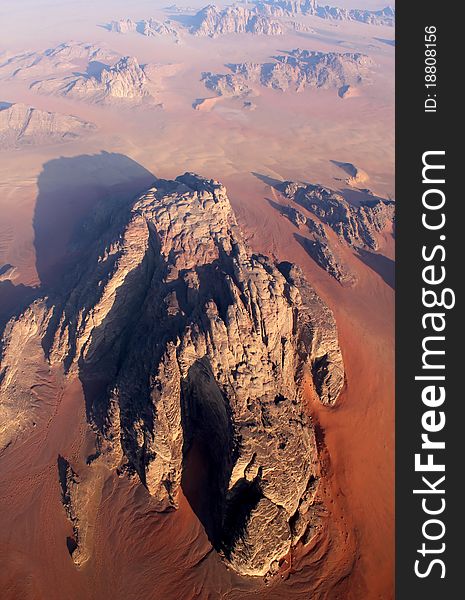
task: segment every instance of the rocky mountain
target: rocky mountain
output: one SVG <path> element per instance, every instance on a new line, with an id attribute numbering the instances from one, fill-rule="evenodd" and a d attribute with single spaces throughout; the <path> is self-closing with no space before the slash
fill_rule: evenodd
<path id="1" fill-rule="evenodd" d="M 70 141 L 88 133 L 96 128 L 93 124 L 73 116 L 44 111 L 19 103 L 0 103 L 0 149 Z"/>
<path id="2" fill-rule="evenodd" d="M 170 13 L 177 14 L 193 13 L 197 13 L 198 12 L 198 8 L 193 7 L 189 6 L 180 6 L 176 4 L 174 4 L 167 6 L 165 10 Z"/>
<path id="3" fill-rule="evenodd" d="M 348 202 L 343 195 L 323 186 L 311 184 L 302 184 L 294 182 L 285 182 L 277 187 L 283 195 L 300 205 L 317 217 L 320 221 L 333 229 L 340 239 L 355 249 L 359 248 L 371 250 L 377 250 L 379 246 L 378 234 L 391 228 L 393 224 L 395 211 L 395 202 L 375 197 L 369 200 L 362 202 L 357 206 Z"/>
<path id="4" fill-rule="evenodd" d="M 103 62 L 114 62 L 117 58 L 117 54 L 105 48 L 95 44 L 80 42 L 69 42 L 41 51 L 30 51 L 17 54 L 3 53 L 0 57 L 0 79 L 31 79 L 35 77 L 54 76 L 58 73 L 70 70 L 75 70 L 85 64 Z"/>
<path id="5" fill-rule="evenodd" d="M 130 19 L 123 19 L 109 23 L 107 27 L 109 31 L 121 33 L 137 32 L 147 37 L 166 36 L 174 38 L 179 43 L 179 32 L 169 19 L 162 22 L 152 18 L 137 21 L 134 21 Z"/>
<path id="6" fill-rule="evenodd" d="M 118 20 L 112 20 L 107 26 L 107 30 L 118 33 L 122 33 L 122 34 L 136 31 L 137 27 L 137 22 L 130 19 L 122 19 Z"/>
<path id="7" fill-rule="evenodd" d="M 215 37 L 226 34 L 235 33 L 248 33 L 260 35 L 282 35 L 286 28 L 278 21 L 266 14 L 262 14 L 258 7 L 249 8 L 245 6 L 237 5 L 227 7 L 223 9 L 213 5 L 208 5 L 199 11 L 191 20 L 191 32 L 199 36 L 204 36 Z"/>
<path id="8" fill-rule="evenodd" d="M 143 101 L 154 102 L 154 92 L 144 67 L 140 65 L 135 57 L 126 56 L 118 60 L 112 67 L 104 64 L 94 65 L 89 64 L 88 69 L 85 73 L 71 75 L 61 78 L 52 78 L 40 80 L 32 83 L 31 88 L 41 93 L 72 97 L 94 103 L 107 103 L 117 101 L 139 102 Z"/>
<path id="9" fill-rule="evenodd" d="M 289 219 L 305 235 L 301 235 L 296 236 L 307 252 L 317 264 L 343 286 L 353 286 L 357 281 L 356 275 L 354 275 L 341 257 L 337 247 L 330 239 L 323 224 L 307 216 L 293 206 L 289 205 L 279 207 L 281 214 Z"/>
<path id="10" fill-rule="evenodd" d="M 260 11 L 275 16 L 280 16 L 309 15 L 315 15 L 317 12 L 316 0 L 258 0 L 255 4 Z"/>
<path id="11" fill-rule="evenodd" d="M 232 72 L 228 74 L 216 74 L 208 72 L 202 74 L 202 79 L 207 87 L 220 95 L 229 96 L 242 96 L 251 92 L 251 87 L 255 84 L 283 91 L 290 89 L 300 91 L 308 87 L 321 88 L 325 89 L 336 87 L 339 91 L 342 87 L 359 85 L 366 80 L 374 63 L 368 56 L 358 53 L 327 53 L 295 49 L 284 55 L 274 57 L 275 62 L 262 64 L 252 63 L 244 63 L 227 65 Z"/>
<path id="12" fill-rule="evenodd" d="M 333 6 L 318 6 L 317 9 L 316 16 L 326 19 L 329 19 L 343 21 L 354 21 L 368 24 L 381 26 L 381 25 L 393 27 L 395 26 L 395 8 L 388 6 L 382 9 L 378 10 L 347 9 Z"/>
<path id="13" fill-rule="evenodd" d="M 342 21 L 355 21 L 374 25 L 395 26 L 395 8 L 388 6 L 379 10 L 367 10 L 343 8 L 338 6 L 322 5 L 317 4 L 315 0 L 260 0 L 255 4 L 260 11 L 275 16 L 311 15 L 326 19 Z"/>
<path id="14" fill-rule="evenodd" d="M 105 469 L 139 481 L 147 489 L 156 511 L 176 510 L 188 453 L 196 444 L 203 446 L 209 479 L 208 494 L 209 510 L 204 525 L 213 547 L 234 570 L 245 575 L 262 576 L 277 566 L 277 562 L 297 541 L 308 543 L 318 527 L 318 456 L 314 428 L 301 397 L 304 377 L 322 403 L 334 405 L 344 385 L 344 368 L 333 315 L 296 266 L 252 253 L 244 241 L 228 200 L 225 188 L 218 182 L 187 173 L 173 181 L 161 180 L 132 203 L 96 207 L 95 215 L 78 237 L 84 256 L 55 290 L 32 304 L 22 315 L 8 324 L 3 338 L 0 386 L 0 447 L 31 426 L 40 407 L 29 392 L 38 373 L 30 364 L 41 352 L 50 369 L 62 369 L 68 379 L 79 378 L 84 392 L 89 423 L 97 438 L 96 449 L 82 469 L 75 468 L 67 457 L 58 457 L 57 483 L 73 533 L 67 546 L 77 565 L 91 557 L 92 515 L 96 509 L 88 495 L 102 483 L 101 471 Z"/>
<path id="15" fill-rule="evenodd" d="M 344 180 L 347 184 L 353 187 L 362 185 L 366 184 L 369 179 L 368 174 L 363 170 L 353 164 L 354 163 L 346 162 L 332 161 L 335 165 L 341 169 L 347 176 Z"/>

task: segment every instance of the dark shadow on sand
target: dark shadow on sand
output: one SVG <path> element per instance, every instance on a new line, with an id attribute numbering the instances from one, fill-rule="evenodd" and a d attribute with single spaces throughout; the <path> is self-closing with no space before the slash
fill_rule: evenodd
<path id="1" fill-rule="evenodd" d="M 377 41 L 378 41 L 387 45 L 394 46 L 395 48 L 396 43 L 395 39 L 391 39 L 379 38 L 375 37 L 374 39 Z"/>
<path id="2" fill-rule="evenodd" d="M 383 198 L 372 193 L 367 188 L 363 189 L 351 188 L 343 188 L 339 193 L 351 204 L 355 206 L 360 206 L 364 204 L 379 200 L 388 203 L 393 201 L 390 199 Z"/>
<path id="3" fill-rule="evenodd" d="M 136 195 L 148 188 L 156 178 L 152 173 L 130 158 L 122 154 L 102 152 L 98 154 L 58 158 L 45 163 L 38 179 L 38 193 L 33 222 L 37 272 L 41 282 L 41 286 L 46 293 L 57 290 L 64 275 L 69 268 L 78 261 L 82 247 L 83 224 L 100 207 L 102 202 L 116 208 L 123 203 L 130 203 Z"/>
<path id="4" fill-rule="evenodd" d="M 266 175 L 255 172 L 251 172 L 251 174 L 264 183 L 276 189 L 279 189 L 279 186 L 282 185 L 283 181 L 276 179 Z"/>
<path id="5" fill-rule="evenodd" d="M 378 274 L 384 281 L 388 285 L 393 289 L 395 289 L 395 262 L 391 259 L 383 255 L 367 251 L 359 248 L 355 255 L 367 266 Z"/>
<path id="6" fill-rule="evenodd" d="M 10 318 L 19 316 L 31 302 L 40 297 L 48 296 L 55 297 L 65 290 L 71 283 L 76 266 L 86 253 L 88 234 L 92 237 L 88 242 L 95 242 L 95 230 L 89 234 L 85 224 L 103 209 L 111 215 L 112 210 L 131 205 L 134 198 L 154 183 L 156 177 L 137 162 L 122 154 L 102 152 L 98 154 L 58 158 L 45 163 L 38 179 L 38 190 L 33 221 L 36 268 L 40 281 L 40 286 L 34 287 L 16 285 L 10 280 L 0 281 L 0 334 Z"/>
<path id="7" fill-rule="evenodd" d="M 0 281 L 0 335 L 2 334 L 6 324 L 12 317 L 16 317 L 20 315 L 32 301 L 40 295 L 40 288 L 34 288 L 22 284 L 14 285 L 10 280 Z"/>

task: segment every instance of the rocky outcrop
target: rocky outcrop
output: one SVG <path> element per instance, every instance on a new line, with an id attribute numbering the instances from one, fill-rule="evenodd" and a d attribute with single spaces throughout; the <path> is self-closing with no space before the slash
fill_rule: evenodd
<path id="1" fill-rule="evenodd" d="M 354 21 L 374 25 L 395 26 L 395 8 L 388 6 L 379 10 L 367 10 L 343 8 L 338 6 L 322 5 L 317 4 L 315 0 L 259 0 L 256 5 L 260 10 L 276 16 L 287 15 L 308 15 L 320 17 L 320 18 L 341 21 Z"/>
<path id="2" fill-rule="evenodd" d="M 318 525 L 314 506 L 319 474 L 314 428 L 302 401 L 302 379 L 306 375 L 320 401 L 331 406 L 338 398 L 344 383 L 344 369 L 333 315 L 295 265 L 274 262 L 252 252 L 245 244 L 222 184 L 188 173 L 172 181 L 158 180 L 152 188 L 129 205 L 99 209 L 81 236 L 85 256 L 57 289 L 8 326 L 3 345 L 1 397 L 14 399 L 21 384 L 18 365 L 23 360 L 17 338 L 33 318 L 35 325 L 28 335 L 34 335 L 52 367 L 62 365 L 69 378 L 79 376 L 85 394 L 88 419 L 97 437 L 97 453 L 89 458 L 88 470 L 96 469 L 102 461 L 119 472 L 138 477 L 152 497 L 151 505 L 162 511 L 177 509 L 182 475 L 190 448 L 198 442 L 204 449 L 209 481 L 210 520 L 204 524 L 214 548 L 238 573 L 257 576 L 267 574 L 298 540 L 309 541 Z M 73 500 L 74 488 L 89 478 L 64 463 L 61 468 L 62 496 L 81 553 L 86 545 Z"/>
<path id="3" fill-rule="evenodd" d="M 0 56 L 0 79 L 26 79 L 42 78 L 46 76 L 56 77 L 57 73 L 79 69 L 83 61 L 92 64 L 114 62 L 118 56 L 112 51 L 94 44 L 81 42 L 70 42 L 60 44 L 56 47 L 47 49 L 41 52 L 34 51 L 17 54 L 11 54 L 5 53 Z"/>
<path id="4" fill-rule="evenodd" d="M 7 103 L 0 103 L 0 148 L 4 149 L 22 146 L 30 146 L 70 141 L 74 140 L 94 130 L 95 126 L 88 122 L 73 116 L 43 111 L 20 103 L 13 104 Z"/>
<path id="5" fill-rule="evenodd" d="M 127 33 L 136 31 L 137 26 L 136 22 L 130 19 L 122 19 L 110 22 L 107 27 L 109 31 L 120 33 Z"/>
<path id="6" fill-rule="evenodd" d="M 259 85 L 283 91 L 290 89 L 301 91 L 308 87 L 328 89 L 333 87 L 339 89 L 343 86 L 352 85 L 359 85 L 364 82 L 374 64 L 368 56 L 358 53 L 312 52 L 305 50 L 295 49 L 284 55 L 274 57 L 275 62 L 262 64 L 252 63 L 244 63 L 227 65 L 233 73 L 225 74 L 203 73 L 202 78 L 207 88 L 216 91 L 219 95 L 232 96 L 239 96 L 249 94 L 253 85 Z"/>
<path id="7" fill-rule="evenodd" d="M 139 21 L 137 24 L 137 31 L 143 35 L 148 37 L 161 36 L 170 36 L 178 40 L 179 38 L 179 34 L 176 28 L 172 24 L 169 20 L 161 22 L 152 18 L 147 19 Z"/>
<path id="8" fill-rule="evenodd" d="M 59 455 L 57 462 L 58 475 L 61 491 L 61 500 L 64 508 L 73 530 L 73 535 L 67 538 L 67 544 L 68 550 L 73 558 L 75 564 L 80 564 L 81 560 L 80 552 L 82 547 L 80 537 L 80 530 L 79 532 L 80 521 L 77 512 L 77 498 L 78 488 L 80 480 L 68 461 Z"/>
<path id="9" fill-rule="evenodd" d="M 381 26 L 381 25 L 393 27 L 395 24 L 395 8 L 388 6 L 379 10 L 370 10 L 350 9 L 326 5 L 317 7 L 316 15 L 321 18 L 342 21 L 354 21 L 374 25 Z"/>
<path id="10" fill-rule="evenodd" d="M 123 101 L 140 102 L 144 100 L 150 102 L 154 102 L 154 92 L 151 88 L 150 81 L 145 72 L 144 67 L 140 65 L 135 57 L 126 56 L 118 60 L 113 66 L 101 65 L 99 69 L 92 73 L 92 71 L 83 74 L 73 75 L 62 78 L 41 80 L 31 84 L 31 88 L 42 93 L 66 96 L 94 103 L 107 103 L 117 101 Z"/>
<path id="11" fill-rule="evenodd" d="M 340 257 L 338 250 L 329 238 L 323 225 L 313 219 L 308 217 L 293 206 L 279 206 L 280 213 L 285 216 L 298 228 L 306 235 L 296 235 L 297 239 L 315 262 L 324 270 L 343 286 L 351 286 L 355 284 L 357 279 Z"/>
<path id="12" fill-rule="evenodd" d="M 343 286 L 354 286 L 357 280 L 355 275 L 351 273 L 347 266 L 343 263 L 336 253 L 333 246 L 325 236 L 314 235 L 312 238 L 302 238 L 301 242 L 306 251 L 317 264 Z"/>
<path id="13" fill-rule="evenodd" d="M 316 0 L 260 0 L 256 3 L 258 8 L 264 12 L 269 12 L 269 13 L 277 16 L 290 15 L 298 15 L 302 14 L 307 15 L 313 15 L 317 13 L 317 9 Z"/>
<path id="14" fill-rule="evenodd" d="M 173 4 L 168 6 L 167 6 L 165 10 L 170 13 L 179 14 L 191 13 L 195 13 L 198 12 L 198 8 L 193 7 L 189 6 L 178 6 L 177 4 Z"/>
<path id="15" fill-rule="evenodd" d="M 235 33 L 249 33 L 259 35 L 280 35 L 284 33 L 284 29 L 280 22 L 271 18 L 267 15 L 260 12 L 256 7 L 249 9 L 248 7 L 236 5 L 222 9 L 214 5 L 208 5 L 199 11 L 193 18 L 191 28 L 191 32 L 199 36 L 204 36 L 215 37 L 226 34 Z"/>
<path id="16" fill-rule="evenodd" d="M 174 38 L 176 42 L 179 41 L 179 32 L 168 19 L 162 22 L 152 18 L 137 21 L 134 21 L 130 19 L 123 19 L 109 23 L 107 27 L 109 31 L 125 34 L 126 33 L 137 32 L 147 37 L 166 36 Z"/>
<path id="17" fill-rule="evenodd" d="M 203 72 L 201 78 L 207 88 L 215 93 L 219 96 L 230 97 L 245 97 L 251 95 L 253 91 L 250 83 L 250 79 L 236 73 L 218 74 L 210 72 Z M 256 83 L 257 78 L 253 79 Z"/>
<path id="18" fill-rule="evenodd" d="M 369 180 L 368 174 L 363 170 L 351 163 L 347 162 L 332 161 L 333 163 L 346 173 L 347 176 L 344 181 L 349 185 L 353 187 L 363 185 Z"/>
<path id="19" fill-rule="evenodd" d="M 361 202 L 359 206 L 352 205 L 339 193 L 319 185 L 310 184 L 306 185 L 293 182 L 285 182 L 277 187 L 288 198 L 292 199 L 316 216 L 321 222 L 330 226 L 340 238 L 354 248 L 363 248 L 373 250 L 377 250 L 379 246 L 378 234 L 391 228 L 394 220 L 395 205 L 393 201 L 376 198 Z"/>

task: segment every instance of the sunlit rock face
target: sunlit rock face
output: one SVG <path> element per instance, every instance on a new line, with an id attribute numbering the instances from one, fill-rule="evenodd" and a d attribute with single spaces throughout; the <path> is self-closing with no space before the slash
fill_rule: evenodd
<path id="1" fill-rule="evenodd" d="M 28 359 L 28 339 L 38 340 L 50 365 L 62 366 L 69 377 L 78 376 L 84 389 L 88 419 L 97 436 L 97 452 L 88 459 L 90 471 L 100 463 L 124 476 L 135 477 L 147 488 L 158 511 L 176 510 L 189 450 L 198 443 L 202 446 L 209 479 L 210 519 L 203 524 L 215 549 L 238 573 L 257 576 L 267 574 L 297 541 L 309 542 L 318 524 L 314 501 L 318 483 L 318 459 L 314 429 L 302 402 L 302 381 L 305 375 L 322 403 L 334 404 L 344 384 L 344 369 L 333 315 L 294 264 L 273 262 L 265 256 L 253 254 L 244 242 L 222 184 L 188 173 L 173 181 L 161 180 L 131 204 L 97 210 L 82 242 L 87 248 L 85 258 L 68 275 L 59 292 L 37 301 L 5 330 L 2 391 L 4 415 L 15 425 L 4 431 L 5 444 L 18 428 L 28 428 L 28 395 L 21 393 L 21 374 Z M 80 479 L 63 460 L 60 473 L 65 508 L 73 526 L 76 561 L 87 561 L 86 533 L 80 532 L 86 517 L 80 514 Z"/>

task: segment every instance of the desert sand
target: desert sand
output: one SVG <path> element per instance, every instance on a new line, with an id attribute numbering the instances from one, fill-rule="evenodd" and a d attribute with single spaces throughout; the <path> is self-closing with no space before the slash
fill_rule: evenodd
<path id="1" fill-rule="evenodd" d="M 316 32 L 278 36 L 228 35 L 213 39 L 184 36 L 181 45 L 168 40 L 106 31 L 101 25 L 120 18 L 167 17 L 152 1 L 116 2 L 48 3 L 40 30 L 36 27 L 39 11 L 35 2 L 3 2 L 1 12 L 5 22 L 0 51 L 42 50 L 70 40 L 90 41 L 124 55 L 136 56 L 140 63 L 171 65 L 158 83 L 157 98 L 164 108 L 100 106 L 36 92 L 23 80 L 1 80 L 1 101 L 25 104 L 42 110 L 70 114 L 98 126 L 84 138 L 66 143 L 0 152 L 0 266 L 13 265 L 6 280 L 0 281 L 0 326 L 23 309 L 32 299 L 58 283 L 69 264 L 79 259 L 71 243 L 83 219 L 89 215 L 98 200 L 136 197 L 158 177 L 171 178 L 189 170 L 219 180 L 226 186 L 236 217 L 254 251 L 297 263 L 335 314 L 346 371 L 347 385 L 335 408 L 321 406 L 308 390 L 307 405 L 317 427 L 323 480 L 321 491 L 324 528 L 308 547 L 299 547 L 283 560 L 279 573 L 270 578 L 243 578 L 228 569 L 213 550 L 203 527 L 186 497 L 176 512 L 157 514 L 144 487 L 117 475 L 104 480 L 94 499 L 93 556 L 84 567 L 76 569 L 65 544 L 72 532 L 61 502 L 56 467 L 58 454 L 79 466 L 94 449 L 94 436 L 86 420 L 85 404 L 80 384 L 43 363 L 35 389 L 39 418 L 31 431 L 12 442 L 0 455 L 0 527 L 1 595 L 7 600 L 131 598 L 223 600 L 261 599 L 392 600 L 393 596 L 394 542 L 394 302 L 393 281 L 394 239 L 387 233 L 377 254 L 356 255 L 347 248 L 344 258 L 359 278 L 356 287 L 345 289 L 313 262 L 295 236 L 296 228 L 272 206 L 286 202 L 272 185 L 274 180 L 307 181 L 338 189 L 355 203 L 363 192 L 345 182 L 345 174 L 333 161 L 354 164 L 369 177 L 361 186 L 386 199 L 394 196 L 394 48 L 382 40 L 393 39 L 393 29 L 354 23 L 330 23 L 310 17 L 304 19 Z M 357 97 L 341 99 L 332 90 L 278 91 L 264 88 L 253 99 L 255 111 L 244 110 L 242 98 L 213 99 L 201 80 L 202 71 L 225 72 L 224 64 L 248 61 L 261 62 L 292 47 L 321 51 L 364 52 L 377 63 L 370 80 Z M 194 448 L 187 459 L 195 484 L 187 478 L 182 484 L 192 503 L 202 480 L 202 448 Z M 383 3 L 367 0 L 356 7 L 381 8 Z M 192 105 L 201 98 L 209 99 L 195 109 Z M 197 0 L 188 4 L 200 8 L 204 3 Z"/>

